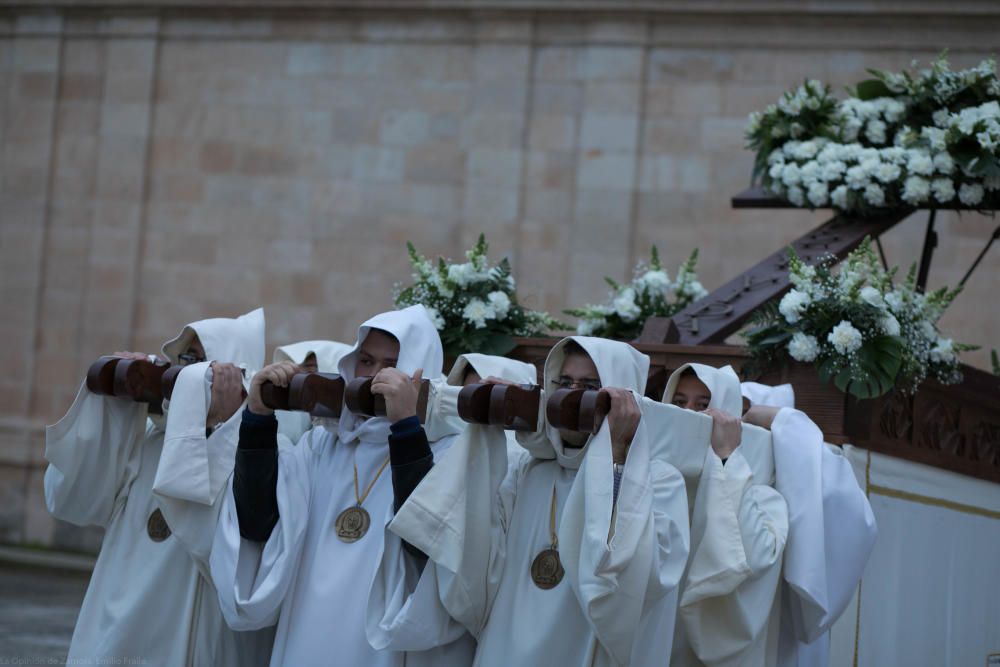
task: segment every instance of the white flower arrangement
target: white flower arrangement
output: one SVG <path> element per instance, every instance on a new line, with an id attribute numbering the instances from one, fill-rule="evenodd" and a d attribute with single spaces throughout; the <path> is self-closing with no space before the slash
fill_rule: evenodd
<path id="1" fill-rule="evenodd" d="M 787 357 L 799 362 L 815 364 L 822 379 L 833 382 L 840 390 L 861 398 L 873 398 L 896 388 L 912 393 L 928 375 L 945 384 L 960 381 L 958 353 L 976 347 L 957 343 L 939 332 L 937 322 L 960 290 L 943 288 L 925 295 L 916 289 L 915 266 L 902 284 L 894 284 L 895 269 L 888 271 L 883 269 L 870 243 L 866 242 L 848 256 L 835 273 L 831 259 L 813 267 L 805 264 L 789 249 L 789 277 L 793 287 L 778 303 L 765 306 L 753 318 L 752 329 L 744 334 L 756 363 L 764 368 Z"/>
<path id="2" fill-rule="evenodd" d="M 394 295 L 394 304 L 400 308 L 420 303 L 426 307 L 436 328 L 441 336 L 446 355 L 452 357 L 468 352 L 477 352 L 503 355 L 515 347 L 513 336 L 544 336 L 549 330 L 564 330 L 569 327 L 552 318 L 546 313 L 526 309 L 518 303 L 509 262 L 505 257 L 497 266 L 490 266 L 487 257 L 488 245 L 481 234 L 476 245 L 466 253 L 466 263 L 450 263 L 440 257 L 436 265 L 418 253 L 411 242 L 407 245 L 415 283 L 405 288 L 397 285 Z"/>
<path id="3" fill-rule="evenodd" d="M 850 98 L 838 102 L 823 84 L 811 80 L 784 95 L 782 101 L 750 116 L 747 131 L 748 146 L 757 152 L 754 177 L 769 191 L 795 205 L 816 208 L 829 205 L 843 211 L 862 213 L 885 208 L 951 205 L 992 208 L 1000 201 L 1000 88 L 994 60 L 986 60 L 974 68 L 953 73 L 942 56 L 916 75 L 871 70 L 875 78 L 858 84 Z"/>
<path id="4" fill-rule="evenodd" d="M 635 267 L 634 277 L 629 283 L 622 285 L 610 278 L 604 278 L 612 289 L 606 303 L 565 310 L 566 314 L 579 318 L 576 334 L 581 335 L 630 340 L 638 336 L 649 317 L 669 317 L 708 293 L 699 281 L 696 272 L 698 249 L 694 250 L 678 270 L 675 280 L 671 281 L 666 270 L 661 264 L 657 247 L 652 246 L 650 263 L 641 262 Z"/>

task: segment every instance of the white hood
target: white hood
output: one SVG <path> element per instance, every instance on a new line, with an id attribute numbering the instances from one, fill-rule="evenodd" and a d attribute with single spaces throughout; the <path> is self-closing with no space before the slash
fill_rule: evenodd
<path id="1" fill-rule="evenodd" d="M 191 323 L 184 327 L 178 336 L 166 342 L 162 347 L 163 354 L 174 364 L 178 363 L 178 355 L 184 352 L 197 335 L 205 351 L 207 361 L 216 361 L 232 363 L 243 367 L 248 371 L 247 378 L 263 367 L 265 358 L 265 323 L 264 310 L 259 308 L 236 318 L 212 318 Z"/>
<path id="2" fill-rule="evenodd" d="M 462 386 L 466 370 L 469 366 L 484 379 L 490 376 L 520 384 L 537 384 L 537 370 L 533 365 L 505 357 L 473 353 L 468 353 L 459 356 L 447 377 L 447 384 L 454 386 Z"/>
<path id="3" fill-rule="evenodd" d="M 629 344 L 602 338 L 577 336 L 572 336 L 563 339 L 552 348 L 545 362 L 542 405 L 544 412 L 544 401 L 555 389 L 553 382 L 559 377 L 566 356 L 565 347 L 569 341 L 574 341 L 587 352 L 596 366 L 602 387 L 617 387 L 634 391 L 638 402 L 644 393 L 650 362 L 649 358 Z M 557 458 L 561 465 L 568 468 L 578 468 L 583 459 L 587 446 L 580 448 L 565 448 L 557 429 L 545 423 L 545 434 L 518 434 L 518 442 L 535 457 L 545 459 Z"/>
<path id="4" fill-rule="evenodd" d="M 354 379 L 354 370 L 361 345 L 372 329 L 378 329 L 392 334 L 399 342 L 400 348 L 396 368 L 411 376 L 419 369 L 423 369 L 423 378 L 431 380 L 442 377 L 443 349 L 439 335 L 424 306 L 416 305 L 401 310 L 386 312 L 375 316 L 363 323 L 359 329 L 357 341 L 351 351 L 340 359 L 338 366 L 339 373 L 348 383 Z M 386 443 L 389 435 L 389 419 L 381 417 L 366 420 L 345 411 L 338 423 L 338 434 L 341 441 L 350 442 L 357 440 Z"/>
<path id="5" fill-rule="evenodd" d="M 352 351 L 352 347 L 346 344 L 332 341 L 315 340 L 295 343 L 282 346 L 276 348 L 273 355 L 273 362 L 291 361 L 296 364 L 301 365 L 310 354 L 314 354 L 317 362 L 318 372 L 336 372 L 341 358 Z"/>
<path id="6" fill-rule="evenodd" d="M 794 408 L 794 391 L 791 384 L 786 384 L 771 386 L 753 382 L 743 382 L 741 386 L 742 395 L 748 399 L 751 405 L 762 405 L 766 406 Z"/>
<path id="7" fill-rule="evenodd" d="M 689 368 L 693 369 L 700 381 L 706 385 L 712 395 L 708 407 L 720 409 L 729 414 L 738 417 L 743 414 L 742 405 L 742 397 L 739 378 L 731 366 L 717 368 L 703 364 L 691 363 L 680 367 L 671 374 L 663 398 L 664 403 L 671 403 L 678 384 L 684 371 Z"/>

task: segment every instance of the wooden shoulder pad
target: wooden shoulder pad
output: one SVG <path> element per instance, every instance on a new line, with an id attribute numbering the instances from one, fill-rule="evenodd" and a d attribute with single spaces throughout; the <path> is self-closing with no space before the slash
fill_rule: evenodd
<path id="1" fill-rule="evenodd" d="M 540 391 L 540 387 L 536 385 L 473 384 L 462 388 L 458 398 L 458 414 L 465 421 L 471 423 L 500 426 L 507 430 L 530 431 L 537 431 Z"/>
<path id="2" fill-rule="evenodd" d="M 559 389 L 552 394 L 547 401 L 546 408 L 546 415 L 548 423 L 558 429 L 596 434 L 599 430 L 610 409 L 610 395 L 603 390 Z"/>
<path id="3" fill-rule="evenodd" d="M 350 412 L 367 417 L 386 416 L 386 406 L 384 397 L 379 394 L 373 394 L 371 391 L 372 377 L 359 377 L 348 383 L 344 393 L 344 403 Z M 417 401 L 416 412 L 420 422 L 425 424 L 430 385 L 430 380 L 421 380 Z"/>
<path id="4" fill-rule="evenodd" d="M 164 397 L 162 385 L 162 377 L 171 366 L 169 363 L 160 361 L 122 359 L 114 368 L 114 396 L 129 397 L 135 401 L 153 404 L 162 402 Z"/>
<path id="5" fill-rule="evenodd" d="M 107 355 L 99 357 L 96 361 L 92 363 L 88 369 L 86 377 L 86 385 L 89 391 L 97 395 L 114 396 L 114 374 L 115 368 L 122 358 Z"/>
<path id="6" fill-rule="evenodd" d="M 314 417 L 337 418 L 341 417 L 345 393 L 345 381 L 341 376 L 335 373 L 299 373 L 294 375 L 286 389 L 288 409 L 308 412 Z"/>

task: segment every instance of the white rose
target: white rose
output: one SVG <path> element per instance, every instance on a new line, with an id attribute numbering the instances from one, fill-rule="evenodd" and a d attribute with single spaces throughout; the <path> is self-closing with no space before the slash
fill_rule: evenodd
<path id="1" fill-rule="evenodd" d="M 970 184 L 966 183 L 961 186 L 959 190 L 959 199 L 963 205 L 970 206 L 978 205 L 982 200 L 984 196 L 984 189 L 982 185 L 978 184 Z"/>
<path id="2" fill-rule="evenodd" d="M 501 291 L 495 291 L 488 294 L 488 301 L 495 314 L 496 319 L 501 320 L 505 318 L 510 310 L 511 302 L 507 294 Z"/>
<path id="3" fill-rule="evenodd" d="M 954 183 L 950 179 L 940 178 L 934 180 L 931 185 L 934 196 L 937 201 L 941 203 L 947 203 L 954 199 L 955 195 Z"/>
<path id="4" fill-rule="evenodd" d="M 809 295 L 797 289 L 792 289 L 782 298 L 779 304 L 779 311 L 789 324 L 793 324 L 797 323 L 811 302 Z"/>
<path id="5" fill-rule="evenodd" d="M 881 326 L 885 334 L 891 336 L 898 336 L 900 333 L 900 325 L 897 319 L 893 315 L 889 314 L 884 317 L 881 322 Z"/>
<path id="6" fill-rule="evenodd" d="M 833 328 L 833 329 L 828 335 L 828 340 L 837 352 L 843 355 L 848 355 L 853 353 L 860 348 L 863 341 L 862 333 L 852 325 L 849 321 L 843 320 Z"/>
<path id="7" fill-rule="evenodd" d="M 872 286 L 866 286 L 860 290 L 859 296 L 865 303 L 880 308 L 884 307 L 885 303 L 883 298 L 878 289 Z"/>
<path id="8" fill-rule="evenodd" d="M 810 362 L 815 360 L 819 353 L 819 344 L 815 337 L 800 332 L 794 334 L 787 347 L 790 356 L 794 359 L 801 362 Z"/>
<path id="9" fill-rule="evenodd" d="M 916 176 L 910 176 L 904 183 L 904 188 L 901 196 L 904 201 L 912 205 L 918 205 L 925 202 L 928 198 L 930 191 L 930 184 L 926 179 Z"/>
<path id="10" fill-rule="evenodd" d="M 635 291 L 629 287 L 622 289 L 613 301 L 613 307 L 621 319 L 627 322 L 635 321 L 641 314 L 641 310 L 635 302 Z"/>

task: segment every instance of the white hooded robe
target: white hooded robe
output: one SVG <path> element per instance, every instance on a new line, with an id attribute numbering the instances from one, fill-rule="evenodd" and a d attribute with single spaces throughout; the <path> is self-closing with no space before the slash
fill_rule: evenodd
<path id="1" fill-rule="evenodd" d="M 266 633 L 234 633 L 226 627 L 211 583 L 202 575 L 205 551 L 194 536 L 209 534 L 216 519 L 211 512 L 174 515 L 153 495 L 154 481 L 158 473 L 207 475 L 207 448 L 194 466 L 170 459 L 164 440 L 164 422 L 174 412 L 168 409 L 166 417 L 147 416 L 147 405 L 127 399 L 94 395 L 83 385 L 67 415 L 46 430 L 46 457 L 50 464 L 45 475 L 45 498 L 50 512 L 57 518 L 79 525 L 97 525 L 107 530 L 73 634 L 68 659 L 73 662 L 144 660 L 151 665 L 253 665 L 270 644 Z M 179 344 L 187 345 L 196 331 L 209 359 L 254 365 L 262 360 L 264 348 L 264 312 L 258 309 L 239 318 L 206 320 L 188 325 L 179 337 L 164 345 L 164 353 L 176 364 Z M 155 542 L 148 529 L 154 512 L 165 517 L 170 535 Z M 204 383 L 199 375 L 196 400 L 203 402 Z M 184 403 L 184 389 L 175 387 L 174 402 Z M 205 414 L 196 425 L 205 441 Z M 193 419 L 178 406 L 175 417 Z M 212 438 L 221 441 L 226 435 L 222 428 Z M 184 470 L 167 471 L 178 463 Z"/>
<path id="2" fill-rule="evenodd" d="M 272 358 L 274 363 L 290 361 L 300 366 L 311 353 L 316 356 L 317 372 L 330 373 L 337 373 L 339 360 L 353 349 L 350 345 L 332 341 L 315 340 L 295 343 L 277 347 Z M 278 420 L 279 447 L 289 447 L 297 443 L 305 432 L 313 426 L 315 421 L 307 412 L 276 410 L 275 415 Z M 335 424 L 329 422 L 332 428 Z"/>
<path id="3" fill-rule="evenodd" d="M 389 525 L 390 530 L 426 553 L 430 559 L 411 600 L 390 594 L 370 600 L 369 637 L 391 642 L 420 640 L 411 623 L 427 618 L 442 626 L 441 610 L 461 623 L 479 641 L 474 664 L 483 667 L 517 666 L 665 665 L 668 659 L 677 604 L 676 591 L 688 554 L 687 506 L 682 477 L 673 467 L 653 456 L 648 431 L 641 421 L 629 450 L 616 504 L 613 499 L 614 482 L 610 433 L 607 421 L 582 449 L 565 448 L 556 430 L 544 424 L 544 391 L 539 432 L 518 436 L 526 450 L 508 464 L 505 432 L 498 428 L 470 425 L 445 459 L 435 465 Z M 546 388 L 561 372 L 567 340 L 574 340 L 592 357 L 604 386 L 627 388 L 640 397 L 647 379 L 649 359 L 625 343 L 575 336 L 554 346 L 545 364 Z M 534 584 L 529 571 L 536 554 L 551 546 L 550 511 L 554 489 L 558 548 L 566 576 L 555 587 L 545 591 Z M 384 567 L 387 591 L 397 591 Z"/>
<path id="4" fill-rule="evenodd" d="M 280 517 L 266 544 L 242 539 L 230 484 L 211 555 L 211 570 L 225 617 L 231 628 L 242 630 L 278 624 L 270 665 L 294 667 L 329 665 L 380 667 L 467 665 L 473 648 L 457 626 L 434 650 L 409 652 L 373 649 L 365 634 L 365 606 L 376 569 L 383 557 L 383 526 L 393 510 L 393 492 L 388 465 L 362 505 L 371 515 L 371 528 L 357 543 L 343 543 L 336 535 L 335 520 L 342 511 L 355 505 L 354 465 L 362 491 L 374 478 L 388 455 L 389 421 L 385 418 L 362 419 L 345 412 L 334 433 L 323 425 L 309 430 L 294 448 L 278 451 L 277 499 Z M 353 351 L 341 359 L 338 372 L 348 381 L 353 380 L 358 349 L 372 328 L 387 331 L 399 339 L 400 351 L 396 367 L 410 376 L 420 367 L 429 380 L 440 376 L 443 352 L 437 332 L 422 305 L 375 316 L 361 326 Z M 401 570 L 417 567 L 400 548 L 392 564 Z M 454 438 L 445 436 L 430 445 L 438 458 Z"/>

